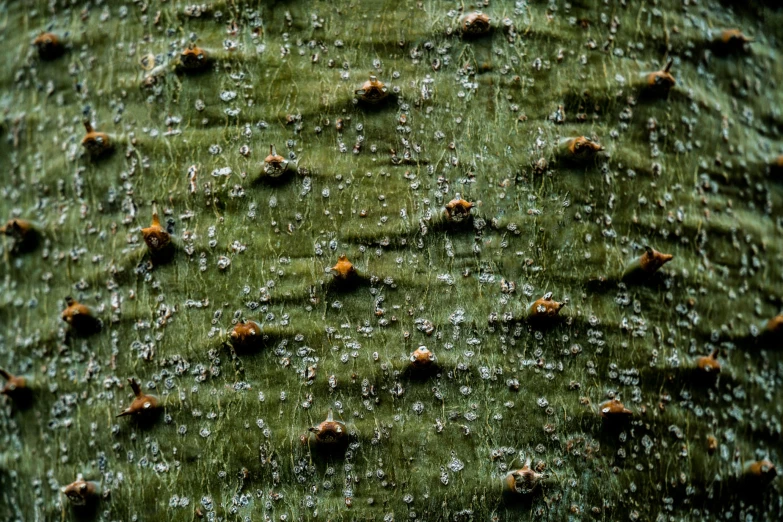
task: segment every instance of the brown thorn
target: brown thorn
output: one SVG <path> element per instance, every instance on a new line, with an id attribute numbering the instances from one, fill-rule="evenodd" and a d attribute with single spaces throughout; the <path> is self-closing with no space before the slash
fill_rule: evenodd
<path id="1" fill-rule="evenodd" d="M 142 394 L 141 389 L 138 383 L 133 378 L 129 378 L 128 381 L 134 393 L 137 398 L 141 396 Z"/>

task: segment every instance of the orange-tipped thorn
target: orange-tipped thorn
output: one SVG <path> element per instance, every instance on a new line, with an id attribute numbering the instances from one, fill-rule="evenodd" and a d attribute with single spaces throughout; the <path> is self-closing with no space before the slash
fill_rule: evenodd
<path id="1" fill-rule="evenodd" d="M 171 246 L 171 236 L 162 226 L 159 217 L 157 207 L 157 203 L 153 201 L 152 208 L 152 217 L 151 226 L 141 229 L 144 240 L 151 254 L 156 255 L 167 251 Z"/>
<path id="2" fill-rule="evenodd" d="M 646 88 L 648 92 L 664 96 L 668 94 L 671 89 L 676 85 L 676 79 L 670 72 L 674 61 L 670 59 L 662 70 L 645 73 L 646 81 Z"/>
<path id="3" fill-rule="evenodd" d="M 331 269 L 335 279 L 342 280 L 348 280 L 356 274 L 356 269 L 348 259 L 344 253 L 338 259 L 338 261 Z"/>
<path id="4" fill-rule="evenodd" d="M 309 431 L 314 434 L 315 443 L 329 447 L 337 446 L 347 441 L 347 432 L 344 423 L 334 420 L 333 411 L 329 409 L 327 417 L 325 421 L 321 422 L 318 426 L 309 428 Z"/>
<path id="5" fill-rule="evenodd" d="M 384 100 L 388 95 L 388 89 L 383 82 L 379 81 L 376 76 L 370 74 L 369 79 L 363 84 L 361 88 L 356 90 L 355 93 L 361 101 L 370 104 L 376 104 Z"/>
<path id="6" fill-rule="evenodd" d="M 558 302 L 552 299 L 552 293 L 548 292 L 541 298 L 532 303 L 529 308 L 529 319 L 534 321 L 551 320 L 558 316 L 559 313 L 566 303 Z"/>
<path id="7" fill-rule="evenodd" d="M 129 378 L 128 381 L 135 395 L 135 397 L 130 406 L 117 415 L 117 417 L 127 416 L 131 415 L 135 416 L 148 415 L 156 411 L 159 405 L 157 397 L 142 393 L 140 386 L 134 379 Z"/>
<path id="8" fill-rule="evenodd" d="M 92 125 L 89 121 L 85 121 L 84 125 L 86 133 L 82 141 L 83 146 L 92 157 L 100 157 L 109 151 L 112 147 L 110 137 L 105 133 L 95 131 Z"/>
<path id="9" fill-rule="evenodd" d="M 476 205 L 459 197 L 456 197 L 444 206 L 444 212 L 447 220 L 455 222 L 460 222 L 470 217 L 470 211 Z"/>
<path id="10" fill-rule="evenodd" d="M 612 399 L 602 403 L 599 407 L 599 413 L 602 418 L 608 421 L 613 421 L 626 420 L 631 418 L 633 414 L 632 414 L 631 410 L 627 409 L 618 399 Z"/>

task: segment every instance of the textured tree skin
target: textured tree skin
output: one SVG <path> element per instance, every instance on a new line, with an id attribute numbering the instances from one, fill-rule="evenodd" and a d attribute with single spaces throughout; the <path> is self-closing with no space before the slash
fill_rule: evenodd
<path id="1" fill-rule="evenodd" d="M 29 405 L 0 396 L 0 520 L 524 520 L 781 520 L 781 481 L 760 479 L 756 461 L 782 462 L 783 344 L 763 327 L 783 309 L 783 169 L 769 166 L 783 151 L 783 11 L 773 1 L 647 0 L 487 2 L 491 34 L 462 39 L 461 18 L 477 6 L 450 2 L 367 1 L 213 2 L 202 12 L 181 1 L 112 2 L 0 1 L 0 109 L 0 217 L 28 219 L 40 239 L 21 250 L 5 235 L 0 266 L 0 365 L 33 390 Z M 76 336 L 61 318 L 66 295 L 91 308 L 101 330 Z M 348 433 L 348 448 L 325 452 L 312 433 L 331 409 Z M 151 256 L 140 231 L 151 224 L 153 200 L 173 244 L 171 254 Z M 648 245 L 675 257 L 656 273 L 632 282 L 622 280 Z M 157 415 L 116 417 L 133 403 L 130 377 L 158 401 Z M 82 146 L 85 119 L 112 142 L 112 151 L 91 158 Z M 355 92 L 373 74 L 389 91 L 381 104 L 361 104 Z M 261 342 L 231 347 L 230 332 L 242 320 L 259 323 Z M 671 57 L 675 86 L 662 95 L 645 88 L 649 72 L 662 70 Z M 530 304 L 548 293 L 565 307 L 545 321 L 529 321 Z M 44 30 L 60 36 L 64 51 L 44 61 L 31 43 Z M 602 145 L 594 157 L 570 158 L 562 139 L 583 136 Z M 95 495 L 78 509 L 61 491 L 81 474 Z M 204 70 L 183 69 L 177 61 L 191 41 L 209 57 Z M 515 496 L 506 477 L 530 460 L 531 493 Z M 437 357 L 431 372 L 412 371 L 410 354 L 423 344 Z M 291 167 L 277 179 L 263 174 L 271 144 Z M 720 44 L 721 30 L 737 28 L 752 39 L 742 49 Z M 449 219 L 443 208 L 457 197 L 474 204 L 463 221 Z M 630 412 L 601 418 L 598 405 L 616 396 Z M 329 272 L 343 253 L 356 270 L 345 282 Z M 721 373 L 699 371 L 699 359 L 716 351 Z"/>

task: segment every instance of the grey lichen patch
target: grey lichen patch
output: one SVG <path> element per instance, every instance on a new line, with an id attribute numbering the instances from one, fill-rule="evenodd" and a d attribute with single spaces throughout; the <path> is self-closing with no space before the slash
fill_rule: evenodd
<path id="1" fill-rule="evenodd" d="M 301 2 L 11 2 L 5 7 L 4 60 L 0 68 L 0 224 L 0 366 L 5 372 L 0 423 L 0 519 L 194 520 L 477 520 L 526 518 L 620 520 L 780 520 L 781 338 L 783 303 L 781 53 L 783 13 L 768 1 L 554 1 L 513 3 Z"/>

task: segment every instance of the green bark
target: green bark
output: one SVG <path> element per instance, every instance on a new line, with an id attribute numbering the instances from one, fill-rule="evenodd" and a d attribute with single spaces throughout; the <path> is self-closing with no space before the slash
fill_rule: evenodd
<path id="1" fill-rule="evenodd" d="M 459 20 L 477 6 L 450 2 L 214 2 L 201 14 L 179 1 L 87 2 L 0 1 L 0 109 L 0 217 L 31 220 L 41 240 L 15 252 L 6 236 L 0 266 L 0 367 L 29 380 L 31 405 L 7 397 L 0 411 L 0 519 L 13 520 L 374 520 L 627 520 L 781 519 L 780 480 L 763 487 L 742 472 L 752 461 L 782 462 L 783 364 L 779 342 L 758 329 L 783 309 L 783 182 L 771 163 L 783 150 L 783 12 L 771 2 L 645 0 L 492 2 L 480 8 L 491 17 L 491 35 L 461 39 Z M 350 433 L 348 453 L 319 451 L 307 430 L 324 420 L 330 408 Z M 151 222 L 153 200 L 176 245 L 172 260 L 151 259 L 140 230 Z M 98 333 L 76 336 L 61 319 L 66 295 L 90 307 L 103 324 Z M 655 275 L 624 283 L 621 276 L 648 245 L 675 256 Z M 129 377 L 161 402 L 162 416 L 149 422 L 118 416 L 133 400 Z M 544 476 L 523 500 L 503 493 L 504 478 L 527 461 Z M 60 491 L 80 474 L 100 488 L 91 511 L 76 510 Z M 256 320 L 264 334 L 261 348 L 232 350 L 228 334 L 239 320 Z M 86 118 L 115 145 L 100 158 L 88 157 L 81 144 Z M 671 57 L 676 84 L 666 96 L 650 95 L 645 74 L 661 69 Z M 548 292 L 565 305 L 555 321 L 530 321 L 530 304 Z M 372 73 L 391 94 L 380 106 L 357 103 L 355 93 Z M 43 61 L 30 43 L 45 29 L 61 37 L 63 55 Z M 181 70 L 178 57 L 190 41 L 206 51 L 210 64 L 203 72 Z M 571 161 L 561 139 L 586 135 L 605 150 Z M 601 421 L 598 404 L 619 397 L 633 415 L 625 424 Z M 422 344 L 437 356 L 438 370 L 424 375 L 411 371 L 409 355 Z M 271 143 L 290 163 L 289 172 L 273 180 L 262 169 Z M 340 284 L 329 271 L 343 253 L 358 270 L 352 285 Z M 476 204 L 462 223 L 447 219 L 443 207 L 457 196 Z M 732 27 L 755 39 L 743 49 L 725 48 L 714 41 Z M 716 349 L 722 368 L 717 381 L 699 374 L 696 361 Z M 717 451 L 708 452 L 708 435 L 717 438 Z"/>

